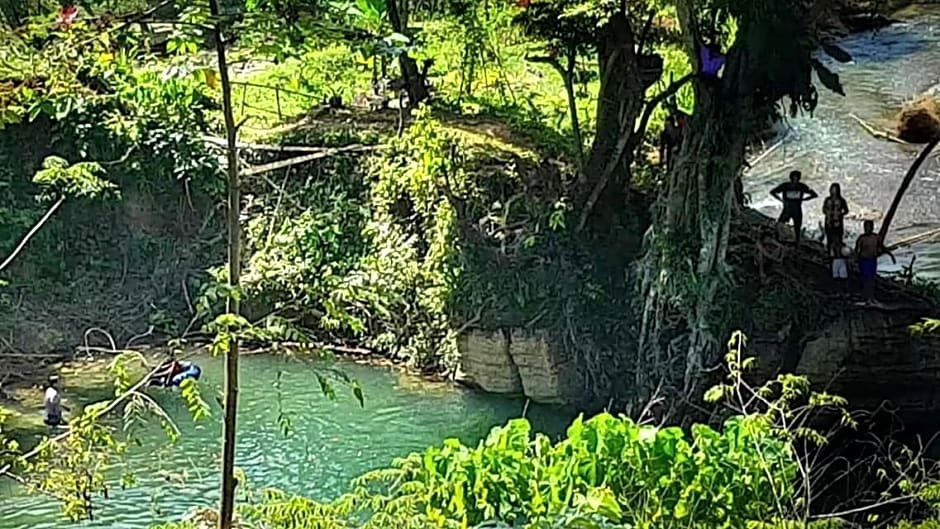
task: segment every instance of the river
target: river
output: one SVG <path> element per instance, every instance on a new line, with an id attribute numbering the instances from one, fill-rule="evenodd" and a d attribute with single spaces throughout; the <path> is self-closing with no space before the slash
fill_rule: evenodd
<path id="1" fill-rule="evenodd" d="M 391 368 L 381 368 L 342 361 L 337 364 L 308 361 L 289 361 L 266 355 L 244 356 L 241 371 L 237 466 L 245 471 L 251 483 L 280 488 L 319 499 L 330 499 L 347 490 L 351 479 L 369 470 L 388 465 L 393 460 L 453 436 L 474 444 L 492 428 L 522 414 L 526 402 L 462 390 L 447 384 L 431 383 Z M 154 523 L 180 519 L 193 507 L 214 507 L 218 496 L 218 463 L 220 459 L 221 411 L 214 400 L 222 386 L 223 366 L 219 358 L 198 358 L 205 371 L 200 385 L 205 399 L 213 408 L 213 419 L 193 424 L 181 400 L 166 389 L 151 392 L 177 421 L 183 434 L 178 443 L 170 445 L 159 429 L 153 428 L 143 436 L 144 446 L 127 455 L 128 466 L 139 480 L 134 488 L 112 491 L 109 499 L 96 502 L 96 521 L 72 525 L 63 520 L 57 502 L 40 495 L 30 495 L 8 483 L 0 482 L 0 529 L 62 529 L 75 527 L 121 529 L 143 529 Z M 333 364 L 363 385 L 366 405 L 362 408 L 350 392 L 338 387 L 335 402 L 323 396 L 314 371 Z M 560 434 L 571 417 L 556 409 L 531 405 L 526 412 L 535 427 L 554 435 Z M 277 396 L 281 395 L 282 409 L 293 425 L 286 437 L 278 426 Z"/>
<path id="2" fill-rule="evenodd" d="M 335 402 L 323 397 L 312 373 L 322 364 L 286 361 L 264 356 L 248 356 L 243 360 L 238 461 L 252 482 L 282 488 L 324 500 L 345 491 L 351 478 L 451 436 L 475 443 L 491 428 L 523 413 L 523 401 L 470 393 L 446 385 L 426 383 L 393 370 L 343 363 L 339 366 L 364 385 L 367 403 L 362 409 L 350 394 L 341 390 Z M 780 131 L 789 130 L 783 144 L 746 176 L 745 185 L 758 209 L 775 216 L 779 207 L 766 193 L 794 168 L 802 169 L 805 182 L 824 195 L 830 182 L 840 182 L 854 215 L 848 225 L 850 237 L 859 231 L 861 218 L 880 219 L 917 150 L 872 138 L 849 116 L 853 113 L 869 122 L 886 123 L 904 101 L 940 86 L 940 10 L 934 9 L 903 23 L 847 38 L 842 44 L 854 57 L 852 64 L 829 64 L 841 75 L 847 98 L 823 91 L 815 115 L 792 118 Z M 96 521 L 80 525 L 88 528 L 141 529 L 154 522 L 179 518 L 194 507 L 212 506 L 218 496 L 217 468 L 220 433 L 218 406 L 212 420 L 193 425 L 180 401 L 168 393 L 158 396 L 182 427 L 182 440 L 170 446 L 154 431 L 146 438 L 144 448 L 132 451 L 128 459 L 140 482 L 132 489 L 113 492 L 110 499 L 99 502 Z M 887 243 L 940 224 L 940 164 L 936 156 L 926 164 L 908 192 Z M 0 484 L 0 529 L 63 529 L 75 526 L 61 520 L 56 502 L 40 496 L 29 496 L 8 484 Z M 918 245 L 898 253 L 900 264 L 907 263 L 916 252 L 918 273 L 940 278 L 940 243 Z M 556 410 L 533 406 L 527 411 L 537 428 L 550 433 L 561 432 L 569 417 Z M 204 359 L 203 391 L 210 403 L 221 382 L 221 367 L 218 359 Z M 279 372 L 282 407 L 294 425 L 286 438 L 277 425 L 277 393 L 273 388 Z M 821 220 L 819 200 L 807 208 L 805 225 L 813 231 Z"/>
<path id="3" fill-rule="evenodd" d="M 929 91 L 940 92 L 940 7 L 920 9 L 914 17 L 878 31 L 856 34 L 842 41 L 840 45 L 852 54 L 854 61 L 843 65 L 827 59 L 826 64 L 840 76 L 847 96 L 840 96 L 820 87 L 819 105 L 813 116 L 806 115 L 791 119 L 779 129 L 786 138 L 782 145 L 758 164 L 744 179 L 746 191 L 750 193 L 755 207 L 775 218 L 781 206 L 767 194 L 777 183 L 785 181 L 791 168 L 803 171 L 803 180 L 824 197 L 831 182 L 840 182 L 852 213 L 847 221 L 847 241 L 853 241 L 861 229 L 861 220 L 869 218 L 879 222 L 892 200 L 899 183 L 919 151 L 919 147 L 910 147 L 875 139 L 852 118 L 853 114 L 866 121 L 886 128 L 903 103 Z M 906 195 L 888 237 L 887 244 L 940 226 L 940 160 L 936 155 L 925 163 Z M 915 270 L 924 277 L 940 278 L 940 244 L 927 242 L 896 253 L 900 266 L 909 263 L 916 253 Z M 820 233 L 822 199 L 806 204 L 804 224 L 814 237 Z M 886 257 L 880 264 L 885 271 L 897 270 Z"/>

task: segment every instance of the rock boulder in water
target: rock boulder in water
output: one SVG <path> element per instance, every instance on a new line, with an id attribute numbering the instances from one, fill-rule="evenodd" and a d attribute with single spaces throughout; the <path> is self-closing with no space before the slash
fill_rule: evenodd
<path id="1" fill-rule="evenodd" d="M 930 96 L 924 96 L 905 106 L 898 116 L 897 134 L 899 138 L 911 143 L 929 143 L 940 136 L 940 100 Z"/>

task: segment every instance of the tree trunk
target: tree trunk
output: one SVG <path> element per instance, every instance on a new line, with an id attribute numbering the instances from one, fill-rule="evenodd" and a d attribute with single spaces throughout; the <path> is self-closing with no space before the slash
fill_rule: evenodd
<path id="1" fill-rule="evenodd" d="M 414 59 L 404 52 L 399 55 L 399 64 L 405 89 L 408 95 L 410 105 L 415 106 L 429 97 L 426 80 Z M 387 9 L 390 22 L 394 31 L 411 38 L 407 27 L 408 13 L 400 11 L 398 0 L 388 0 Z"/>
<path id="2" fill-rule="evenodd" d="M 619 215 L 626 197 L 625 188 L 629 183 L 633 153 L 625 148 L 624 135 L 631 135 L 644 105 L 645 88 L 640 75 L 635 48 L 634 35 L 629 22 L 623 14 L 617 14 L 601 29 L 598 45 L 599 68 L 601 79 L 596 114 L 596 134 L 581 175 L 581 182 L 585 198 L 584 221 L 590 216 L 598 219 L 598 224 L 603 225 L 610 221 L 609 214 Z"/>
<path id="3" fill-rule="evenodd" d="M 939 137 L 927 145 L 922 151 L 910 168 L 902 181 L 889 209 L 881 224 L 879 233 L 882 244 L 885 244 L 886 238 L 891 224 L 898 208 L 903 197 L 917 173 L 920 167 L 929 155 L 937 146 L 940 141 Z"/>
<path id="4" fill-rule="evenodd" d="M 650 397 L 654 388 L 662 385 L 690 397 L 698 392 L 703 365 L 719 352 L 721 329 L 714 329 L 716 304 L 720 303 L 720 290 L 727 274 L 726 257 L 731 215 L 733 210 L 734 182 L 743 165 L 754 103 L 748 76 L 755 74 L 748 69 L 759 63 L 749 59 L 747 50 L 743 47 L 731 50 L 722 80 L 697 78 L 694 82 L 696 104 L 676 165 L 669 173 L 665 192 L 657 206 L 653 224 L 647 235 L 647 252 L 641 266 L 644 300 L 636 371 L 637 405 Z M 688 2 L 680 2 L 679 14 L 685 32 L 690 30 L 692 12 Z M 691 57 L 697 54 L 697 40 L 692 36 L 689 41 Z M 665 328 L 676 319 L 680 320 L 684 328 Z"/>
<path id="5" fill-rule="evenodd" d="M 223 100 L 223 106 L 227 143 L 228 207 L 228 236 L 229 240 L 228 267 L 230 293 L 227 302 L 227 314 L 238 315 L 240 311 L 239 300 L 235 294 L 240 282 L 240 196 L 237 136 L 237 127 L 234 120 L 231 86 L 229 75 L 218 0 L 209 0 L 211 13 L 216 22 L 214 34 Z M 231 529 L 234 515 L 234 500 L 236 484 L 234 473 L 234 464 L 236 448 L 236 438 L 238 390 L 238 374 L 239 346 L 237 336 L 232 336 L 226 354 L 226 366 L 224 412 L 221 500 L 219 523 L 219 529 Z"/>
<path id="6" fill-rule="evenodd" d="M 583 170 L 584 166 L 584 148 L 576 95 L 574 84 L 575 79 L 576 59 L 577 59 L 576 50 L 572 49 L 567 52 L 567 67 L 561 72 L 565 87 L 572 127 L 573 138 L 576 147 L 577 163 L 578 170 Z"/>

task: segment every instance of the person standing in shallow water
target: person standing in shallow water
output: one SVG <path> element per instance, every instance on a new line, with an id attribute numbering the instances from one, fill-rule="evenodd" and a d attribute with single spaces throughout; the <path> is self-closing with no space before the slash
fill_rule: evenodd
<path id="1" fill-rule="evenodd" d="M 818 194 L 801 181 L 801 171 L 794 170 L 790 174 L 789 181 L 779 185 L 769 192 L 772 196 L 783 203 L 783 210 L 777 222 L 784 223 L 792 220 L 794 228 L 796 245 L 799 246 L 801 241 L 802 225 L 802 202 L 813 199 L 818 197 Z"/>
<path id="2" fill-rule="evenodd" d="M 67 424 L 63 417 L 63 406 L 61 402 L 61 396 L 59 392 L 59 380 L 57 376 L 50 376 L 45 386 L 44 401 L 44 423 L 52 428 L 56 428 Z"/>
<path id="3" fill-rule="evenodd" d="M 839 183 L 833 183 L 830 187 L 830 195 L 824 200 L 823 209 L 825 224 L 825 231 L 828 253 L 834 259 L 840 257 L 841 250 L 843 245 L 844 235 L 844 218 L 848 214 L 849 210 L 846 202 L 841 195 L 841 188 Z"/>

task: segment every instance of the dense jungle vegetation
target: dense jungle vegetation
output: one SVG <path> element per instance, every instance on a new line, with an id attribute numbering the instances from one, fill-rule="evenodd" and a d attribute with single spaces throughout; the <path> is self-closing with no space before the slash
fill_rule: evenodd
<path id="1" fill-rule="evenodd" d="M 818 469 L 811 463 L 827 443 L 809 419 L 821 410 L 852 423 L 840 398 L 810 391 L 807 380 L 785 374 L 760 389 L 747 386 L 743 336 L 734 332 L 753 309 L 741 297 L 728 257 L 733 222 L 742 213 L 733 191 L 749 150 L 774 121 L 814 109 L 820 89 L 843 92 L 839 79 L 820 59 L 851 60 L 834 42 L 842 14 L 858 6 L 822 0 L 520 0 L 513 2 L 370 0 L 323 2 L 316 0 L 89 0 L 79 5 L 1 0 L 0 13 L 0 194 L 0 344 L 15 357 L 0 372 L 28 373 L 38 355 L 107 344 L 87 330 L 104 327 L 118 343 L 207 341 L 228 360 L 221 507 L 163 527 L 469 527 L 829 527 L 859 519 L 877 524 L 931 518 L 939 508 L 934 466 L 909 450 L 891 451 L 874 487 L 844 511 L 819 511 Z M 513 421 L 473 448 L 451 440 L 364 477 L 335 502 L 321 503 L 246 483 L 234 469 L 239 344 L 302 348 L 365 348 L 426 371 L 453 373 L 457 364 L 456 338 L 467 329 L 545 329 L 565 350 L 588 403 L 618 401 L 636 420 L 604 414 L 575 422 L 558 443 L 531 432 L 525 420 Z M 110 486 L 103 471 L 133 443 L 135 423 L 154 416 L 172 438 L 179 433 L 135 376 L 144 356 L 128 351 L 114 359 L 115 399 L 83 410 L 66 433 L 27 451 L 0 433 L 0 470 L 63 502 L 66 516 L 82 520 Z M 704 396 L 717 412 L 688 428 L 641 425 L 651 402 L 700 402 Z M 681 149 L 667 167 L 652 152 L 672 108 L 691 116 Z M 195 383 L 180 392 L 197 421 L 209 410 Z M 716 387 L 705 368 L 721 358 L 729 335 L 728 378 Z M 720 50 L 726 61 L 720 74 L 703 67 L 702 50 Z M 121 432 L 99 418 L 122 409 Z M 363 388 L 337 374 L 334 379 L 362 398 Z M 665 416 L 681 424 L 683 410 Z"/>

